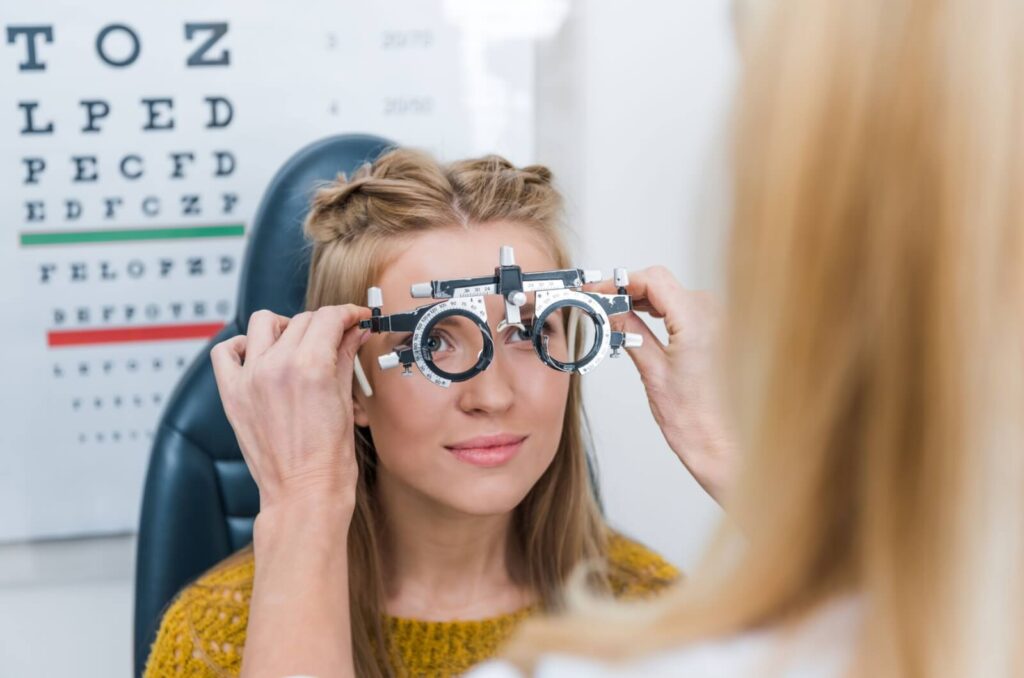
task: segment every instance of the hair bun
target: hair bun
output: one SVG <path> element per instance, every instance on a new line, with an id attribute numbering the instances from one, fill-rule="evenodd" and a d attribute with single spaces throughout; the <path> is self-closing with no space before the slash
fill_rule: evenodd
<path id="1" fill-rule="evenodd" d="M 520 170 L 534 180 L 544 184 L 551 184 L 553 177 L 553 175 L 550 169 L 546 166 L 537 164 L 524 167 Z"/>
<path id="2" fill-rule="evenodd" d="M 306 235 L 314 241 L 320 243 L 333 241 L 344 236 L 349 230 L 350 219 L 327 219 L 321 218 L 328 214 L 340 214 L 346 209 L 354 198 L 362 194 L 362 190 L 372 179 L 365 165 L 354 174 L 353 180 L 349 180 L 344 172 L 339 173 L 334 181 L 326 184 L 317 189 L 312 199 L 310 209 L 305 224 Z"/>

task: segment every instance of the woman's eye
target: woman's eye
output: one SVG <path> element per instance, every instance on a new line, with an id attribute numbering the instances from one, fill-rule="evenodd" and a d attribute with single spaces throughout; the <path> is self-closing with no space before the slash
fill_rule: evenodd
<path id="1" fill-rule="evenodd" d="M 426 343 L 426 347 L 432 352 L 441 352 L 451 350 L 450 344 L 445 336 L 437 333 L 429 336 Z"/>
<path id="2" fill-rule="evenodd" d="M 513 329 L 509 334 L 509 343 L 516 343 L 531 342 L 533 338 L 531 330 L 527 330 Z M 555 332 L 553 321 L 549 319 L 544 323 L 541 331 L 546 334 L 551 334 Z M 531 327 L 528 322 L 526 323 Z"/>
<path id="3" fill-rule="evenodd" d="M 510 343 L 517 343 L 529 341 L 531 340 L 530 332 L 515 328 L 510 334 L 509 341 L 510 339 Z"/>

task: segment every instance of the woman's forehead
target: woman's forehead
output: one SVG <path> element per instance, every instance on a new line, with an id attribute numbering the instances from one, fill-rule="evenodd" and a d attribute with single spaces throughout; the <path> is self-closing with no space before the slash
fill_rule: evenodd
<path id="1" fill-rule="evenodd" d="M 513 246 L 516 263 L 526 272 L 557 269 L 556 257 L 544 244 L 540 236 L 525 226 L 501 222 L 491 224 L 430 230 L 407 239 L 381 272 L 380 280 L 376 284 L 384 291 L 385 312 L 390 313 L 414 308 L 430 302 L 426 299 L 412 298 L 409 293 L 411 284 L 444 279 L 466 278 L 492 275 L 499 262 L 499 252 L 501 245 Z"/>

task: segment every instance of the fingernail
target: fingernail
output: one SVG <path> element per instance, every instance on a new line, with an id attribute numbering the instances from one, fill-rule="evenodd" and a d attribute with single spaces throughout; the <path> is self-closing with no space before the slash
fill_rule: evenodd
<path id="1" fill-rule="evenodd" d="M 371 330 L 364 330 L 359 340 L 359 345 L 361 346 L 365 344 L 369 339 L 372 333 Z"/>

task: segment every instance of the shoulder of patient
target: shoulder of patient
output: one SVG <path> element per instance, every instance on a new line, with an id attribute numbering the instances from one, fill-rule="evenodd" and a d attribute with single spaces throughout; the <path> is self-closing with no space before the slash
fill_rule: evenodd
<path id="1" fill-rule="evenodd" d="M 657 593 L 678 582 L 682 578 L 679 570 L 654 551 L 640 543 L 620 533 L 612 533 L 609 538 L 607 552 L 607 573 L 612 592 L 619 598 L 638 598 Z"/>

